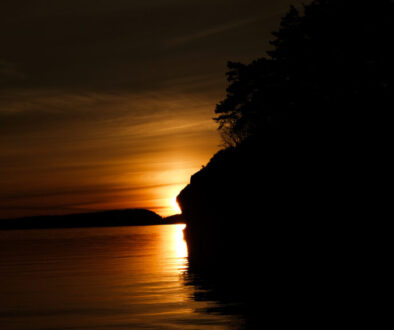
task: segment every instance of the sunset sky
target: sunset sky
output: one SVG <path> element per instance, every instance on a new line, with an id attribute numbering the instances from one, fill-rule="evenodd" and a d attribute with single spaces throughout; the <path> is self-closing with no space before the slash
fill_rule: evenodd
<path id="1" fill-rule="evenodd" d="M 172 205 L 177 193 L 190 181 L 190 176 L 204 165 L 220 147 L 220 138 L 213 120 L 215 104 L 224 98 L 226 85 L 225 73 L 227 60 L 248 62 L 264 55 L 269 46 L 268 41 L 290 3 L 299 4 L 303 1 L 276 0 L 69 0 L 1 0 L 0 9 L 0 218 L 47 214 L 58 214 L 122 208 L 148 208 L 164 216 L 176 213 Z"/>

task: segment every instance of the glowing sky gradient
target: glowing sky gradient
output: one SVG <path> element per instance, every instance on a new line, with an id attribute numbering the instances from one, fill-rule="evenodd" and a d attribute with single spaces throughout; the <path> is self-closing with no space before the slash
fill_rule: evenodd
<path id="1" fill-rule="evenodd" d="M 202 167 L 219 148 L 220 140 L 212 119 L 215 106 L 225 95 L 225 74 L 227 60 L 248 62 L 263 55 L 269 46 L 270 32 L 276 29 L 280 18 L 287 10 L 290 2 L 297 5 L 302 1 L 272 0 L 268 1 L 176 0 L 56 0 L 35 0 L 3 1 L 0 12 L 0 36 L 2 41 L 0 56 L 0 218 L 45 214 L 57 214 L 109 209 L 142 207 L 150 209 L 164 216 L 175 213 L 173 199 L 189 181 L 191 175 Z"/>

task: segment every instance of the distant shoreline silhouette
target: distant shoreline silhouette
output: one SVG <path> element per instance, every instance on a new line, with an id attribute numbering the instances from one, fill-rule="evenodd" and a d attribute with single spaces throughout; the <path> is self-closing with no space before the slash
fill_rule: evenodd
<path id="1" fill-rule="evenodd" d="M 69 228 L 98 227 L 123 226 L 161 225 L 178 223 L 182 223 L 182 217 L 177 215 L 164 218 L 150 210 L 142 209 L 126 209 L 124 210 L 114 210 L 86 213 L 59 215 L 40 216 L 0 220 L 0 230 L 34 229 Z"/>

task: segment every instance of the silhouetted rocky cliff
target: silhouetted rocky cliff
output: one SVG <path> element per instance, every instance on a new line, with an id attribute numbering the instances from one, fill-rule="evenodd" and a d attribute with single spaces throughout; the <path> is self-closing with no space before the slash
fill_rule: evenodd
<path id="1" fill-rule="evenodd" d="M 218 152 L 202 170 L 192 176 L 190 183 L 177 197 L 187 224 L 186 234 L 191 258 L 198 257 L 206 263 L 217 253 L 220 260 L 228 257 L 244 259 L 241 255 L 259 254 L 263 243 L 268 244 L 280 254 L 281 248 L 290 253 L 297 251 L 308 258 L 345 243 L 341 241 L 343 237 L 352 237 L 364 224 L 363 220 L 379 210 L 379 200 L 385 197 L 372 192 L 380 191 L 378 184 L 386 179 L 390 136 L 391 112 L 393 108 L 393 50 L 389 45 L 394 33 L 394 3 L 388 0 L 363 2 L 332 0 L 315 0 L 301 10 L 292 7 L 282 20 L 278 31 L 274 32 L 273 48 L 268 55 L 249 64 L 229 63 L 227 96 L 216 107 L 216 120 L 227 148 Z M 304 245 L 310 246 L 305 252 Z"/>
<path id="2" fill-rule="evenodd" d="M 356 305 L 363 301 L 359 288 L 366 279 L 365 260 L 371 261 L 371 250 L 377 246 L 375 220 L 381 217 L 382 202 L 387 200 L 382 188 L 389 175 L 389 157 L 393 102 L 393 51 L 389 45 L 394 33 L 394 3 L 388 0 L 366 1 L 315 0 L 301 11 L 293 7 L 283 19 L 272 43 L 274 49 L 265 57 L 249 64 L 229 63 L 227 97 L 216 106 L 216 119 L 227 147 L 216 154 L 205 167 L 191 177 L 190 184 L 181 191 L 177 198 L 187 225 L 185 234 L 189 249 L 190 275 L 203 273 L 209 287 L 224 287 L 219 296 L 227 297 L 225 292 L 235 290 L 243 301 L 251 301 L 254 308 L 262 301 L 271 308 L 275 318 L 292 322 L 299 316 L 305 322 L 317 317 L 321 320 L 337 320 L 350 311 L 358 314 Z M 345 304 L 352 302 L 350 309 Z"/>
<path id="3" fill-rule="evenodd" d="M 229 148 L 218 152 L 204 168 L 192 176 L 190 183 L 177 197 L 187 224 L 186 233 L 191 259 L 201 259 L 199 263 L 214 264 L 232 262 L 250 262 L 249 258 L 264 257 L 273 256 L 272 252 L 267 256 L 267 250 L 272 250 L 277 257 L 285 249 L 288 256 L 295 248 L 294 244 L 297 240 L 297 248 L 301 249 L 302 242 L 311 232 L 313 227 L 320 227 L 334 216 L 344 216 L 339 213 L 341 198 L 341 192 L 334 194 L 333 190 L 338 178 L 332 178 L 340 174 L 336 171 L 328 172 L 329 168 L 323 161 L 307 155 L 311 147 L 297 148 L 293 141 L 268 141 L 264 142 L 260 141 L 246 141 L 236 147 Z M 314 237 L 307 237 L 310 242 Z M 324 173 L 324 177 L 317 178 Z"/>

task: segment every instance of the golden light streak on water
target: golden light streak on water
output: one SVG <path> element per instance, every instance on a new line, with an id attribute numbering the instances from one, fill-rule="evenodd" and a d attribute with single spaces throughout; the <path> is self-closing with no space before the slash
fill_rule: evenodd
<path id="1" fill-rule="evenodd" d="M 188 255 L 187 245 L 185 240 L 184 237 L 183 230 L 186 228 L 186 224 L 178 224 L 180 225 L 176 225 L 175 234 L 175 243 L 176 257 L 179 258 L 186 258 Z"/>
<path id="2" fill-rule="evenodd" d="M 168 238 L 167 241 L 171 245 L 167 248 L 169 248 L 169 252 L 167 255 L 172 259 L 172 263 L 173 269 L 177 271 L 178 273 L 182 273 L 186 271 L 188 266 L 188 251 L 186 242 L 184 238 L 183 231 L 186 226 L 185 224 L 178 224 L 170 231 L 167 233 L 172 236 Z"/>
<path id="3" fill-rule="evenodd" d="M 237 317 L 206 312 L 222 306 L 220 302 L 196 299 L 196 292 L 200 292 L 201 288 L 194 285 L 187 277 L 188 257 L 187 245 L 183 237 L 184 224 L 171 225 L 130 227 L 85 228 L 14 231 L 0 231 L 0 319 L 1 329 L 25 330 L 27 323 L 32 330 L 66 328 L 72 330 L 89 328 L 106 329 L 171 329 L 175 330 L 212 329 L 224 330 L 243 328 L 239 326 L 233 326 L 237 321 Z"/>

